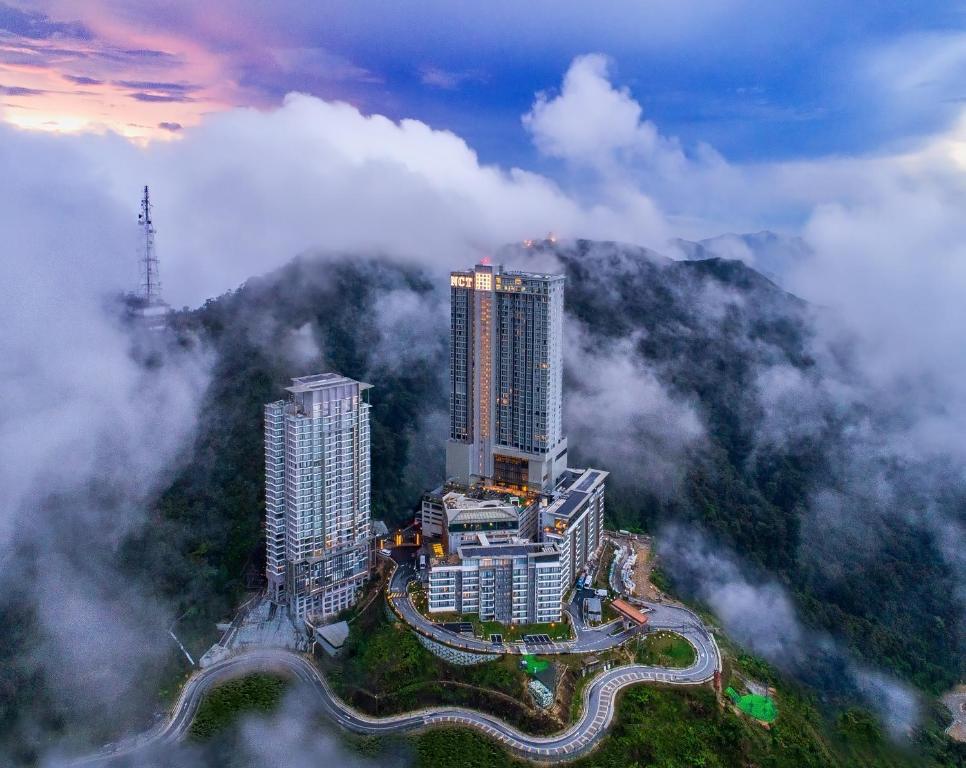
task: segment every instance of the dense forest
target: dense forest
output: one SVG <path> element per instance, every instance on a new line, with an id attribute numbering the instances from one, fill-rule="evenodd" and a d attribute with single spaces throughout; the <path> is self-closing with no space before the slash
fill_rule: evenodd
<path id="1" fill-rule="evenodd" d="M 839 638 L 855 655 L 934 694 L 966 676 L 966 643 L 956 577 L 934 532 L 908 515 L 877 515 L 870 497 L 852 493 L 844 470 L 854 421 L 871 416 L 829 401 L 807 414 L 817 426 L 782 440 L 768 439 L 772 406 L 761 397 L 760 383 L 770 370 L 794 370 L 820 388 L 828 363 L 815 354 L 814 310 L 741 263 L 716 259 L 676 262 L 642 249 L 581 241 L 569 244 L 510 249 L 501 256 L 518 268 L 552 256 L 566 270 L 568 339 L 574 339 L 565 376 L 565 398 L 585 398 L 594 373 L 581 366 L 580 351 L 625 356 L 632 375 L 653 379 L 674 407 L 692 414 L 701 428 L 695 440 L 668 446 L 667 422 L 661 434 L 632 419 L 620 436 L 617 456 L 600 450 L 587 420 L 568 422 L 572 459 L 611 470 L 607 510 L 611 525 L 657 532 L 670 522 L 691 526 L 741 559 L 746 568 L 776 580 L 789 592 L 806 624 Z M 209 353 L 213 368 L 194 442 L 177 476 L 155 501 L 150 525 L 128 537 L 118 551 L 122 571 L 172 605 L 188 645 L 199 651 L 212 639 L 213 622 L 226 617 L 261 564 L 263 496 L 262 406 L 281 397 L 292 376 L 330 369 L 372 383 L 373 517 L 399 524 L 412 516 L 423 491 L 442 478 L 446 404 L 448 297 L 441 280 L 416 267 L 377 256 L 300 257 L 284 268 L 172 317 L 173 344 Z M 27 730 L 68 728 L 71 716 L 54 706 L 50 682 L 26 662 L 32 616 L 11 602 L 0 606 L 0 619 L 17 627 L 0 654 L 11 670 L 0 689 L 0 726 L 15 738 Z M 854 557 L 840 537 L 816 535 L 811 512 L 817 492 L 832 488 L 845 500 L 842 513 L 866 520 L 882 543 L 871 557 Z M 947 484 L 940 499 L 916 475 L 916 465 L 876 466 L 894 478 L 892 504 L 907 510 L 941 503 L 946 513 L 964 520 L 963 485 Z M 647 467 L 658 451 L 666 453 L 671 475 L 656 483 Z M 177 675 L 178 661 L 154 671 L 161 682 Z M 838 350 L 837 376 L 848 375 L 847 348 Z M 666 569 L 674 587 L 686 594 L 693 586 Z M 817 671 L 815 684 L 825 682 L 829 673 Z"/>

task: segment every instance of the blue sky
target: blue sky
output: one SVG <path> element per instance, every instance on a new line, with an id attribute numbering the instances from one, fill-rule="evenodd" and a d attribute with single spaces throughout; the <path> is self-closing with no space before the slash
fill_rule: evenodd
<path id="1" fill-rule="evenodd" d="M 520 121 L 538 91 L 555 89 L 574 56 L 596 52 L 610 56 L 613 83 L 629 88 L 663 134 L 680 137 L 687 152 L 699 142 L 709 143 L 730 160 L 741 163 L 833 155 L 875 153 L 941 130 L 956 117 L 966 95 L 966 4 L 946 2 L 869 2 L 706 0 L 702 2 L 495 2 L 474 5 L 432 1 L 401 3 L 381 0 L 255 3 L 230 0 L 216 4 L 103 1 L 0 2 L 0 109 L 7 120 L 32 127 L 109 127 L 131 134 L 169 131 L 199 121 L 205 114 L 235 106 L 272 107 L 291 89 L 352 102 L 364 110 L 398 118 L 413 117 L 462 135 L 485 161 L 553 172 L 536 153 Z M 159 91 L 123 90 L 118 83 L 155 83 Z"/>

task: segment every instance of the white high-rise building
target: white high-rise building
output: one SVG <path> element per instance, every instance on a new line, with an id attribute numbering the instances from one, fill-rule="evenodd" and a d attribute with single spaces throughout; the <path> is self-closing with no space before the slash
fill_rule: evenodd
<path id="1" fill-rule="evenodd" d="M 294 616 L 312 615 L 323 620 L 352 605 L 369 574 L 371 563 L 369 403 L 362 396 L 371 386 L 334 373 L 293 378 L 289 398 L 265 405 L 265 418 L 267 576 L 270 596 L 276 602 L 288 604 Z"/>
<path id="2" fill-rule="evenodd" d="M 550 491 L 567 465 L 567 441 L 562 428 L 562 344 L 564 276 L 504 270 L 500 267 L 480 263 L 471 270 L 451 273 L 450 405 L 450 438 L 447 445 L 447 478 L 463 485 L 483 480 L 533 491 Z"/>
<path id="3" fill-rule="evenodd" d="M 541 509 L 541 540 L 555 544 L 561 553 L 562 578 L 568 585 L 574 582 L 589 560 L 595 556 L 604 540 L 604 528 L 605 508 L 604 503 L 605 481 L 609 473 L 595 469 L 568 469 L 562 477 L 549 504 Z"/>

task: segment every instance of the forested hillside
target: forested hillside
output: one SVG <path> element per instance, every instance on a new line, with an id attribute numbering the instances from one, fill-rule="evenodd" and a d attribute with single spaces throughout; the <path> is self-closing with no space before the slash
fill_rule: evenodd
<path id="1" fill-rule="evenodd" d="M 939 496 L 911 461 L 889 463 L 879 453 L 854 462 L 856 425 L 887 423 L 873 402 L 844 404 L 833 397 L 778 397 L 768 387 L 793 378 L 800 391 L 828 393 L 849 376 L 848 345 L 832 348 L 817 333 L 816 311 L 739 262 L 716 259 L 676 262 L 637 247 L 580 241 L 506 249 L 501 259 L 516 268 L 553 263 L 566 272 L 567 354 L 565 394 L 572 460 L 609 469 L 608 510 L 611 525 L 656 532 L 675 522 L 738 556 L 744 567 L 784 586 L 809 627 L 828 632 L 858 658 L 935 693 L 966 674 L 960 585 L 930 518 L 880 512 L 877 502 L 905 512 L 924 508 L 964 519 L 963 477 L 933 470 L 948 481 Z M 411 516 L 423 491 L 442 478 L 446 417 L 448 294 L 443 277 L 378 256 L 307 256 L 172 319 L 177 344 L 209 354 L 213 368 L 196 439 L 175 481 L 157 498 L 152 523 L 121 546 L 122 570 L 172 605 L 184 638 L 202 648 L 242 593 L 246 574 L 260 571 L 263 501 L 262 406 L 280 397 L 290 377 L 329 369 L 372 383 L 373 516 L 398 524 Z M 31 617 L 0 606 L 21 629 L 1 654 L 15 676 L 0 691 L 0 717 L 12 735 L 32 719 L 61 728 L 71 717 L 54 704 L 56 696 L 28 662 Z M 863 491 L 861 473 L 890 476 L 890 495 L 876 499 Z M 817 513 L 819 501 L 834 492 L 839 502 L 833 526 Z M 814 685 L 825 685 L 836 671 L 796 667 Z M 672 561 L 665 568 L 675 588 L 689 594 L 694 581 L 675 572 Z"/>
<path id="2" fill-rule="evenodd" d="M 843 638 L 860 656 L 929 690 L 938 691 L 962 676 L 966 657 L 955 577 L 933 532 L 907 517 L 882 515 L 873 518 L 882 546 L 873 557 L 854 557 L 818 532 L 810 508 L 819 489 L 836 488 L 846 501 L 838 514 L 867 526 L 869 499 L 851 491 L 841 470 L 852 426 L 868 416 L 822 401 L 805 414 L 812 426 L 775 437 L 775 415 L 760 388 L 772 372 L 794 370 L 820 390 L 827 374 L 813 355 L 816 347 L 811 309 L 738 261 L 714 260 L 676 262 L 636 247 L 583 242 L 509 250 L 500 256 L 519 267 L 551 250 L 567 272 L 567 326 L 582 329 L 575 347 L 629 356 L 633 371 L 656 378 L 674 403 L 686 403 L 701 425 L 701 437 L 673 449 L 675 479 L 654 486 L 652 475 L 636 471 L 656 451 L 647 429 L 621 433 L 620 465 L 577 415 L 569 425 L 573 459 L 612 470 L 609 512 L 613 524 L 655 531 L 669 521 L 691 523 L 734 552 L 751 568 L 774 575 L 792 593 L 806 620 Z M 184 343 L 202 344 L 216 351 L 216 366 L 192 462 L 158 504 L 162 537 L 153 532 L 133 551 L 132 564 L 166 575 L 162 587 L 193 611 L 226 613 L 246 563 L 257 562 L 261 528 L 261 406 L 281 396 L 290 376 L 327 368 L 373 383 L 373 515 L 395 523 L 411 515 L 423 490 L 441 477 L 445 398 L 448 293 L 425 273 L 387 260 L 346 258 L 303 259 L 176 318 Z M 926 503 L 912 467 L 893 466 L 895 505 Z M 568 351 L 566 398 L 579 402 L 589 374 L 581 368 L 581 352 Z M 949 513 L 962 515 L 962 487 L 945 489 Z"/>

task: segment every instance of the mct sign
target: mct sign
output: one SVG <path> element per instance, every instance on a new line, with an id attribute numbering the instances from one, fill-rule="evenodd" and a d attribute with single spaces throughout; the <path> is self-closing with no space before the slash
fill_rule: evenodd
<path id="1" fill-rule="evenodd" d="M 451 275 L 451 287 L 466 288 L 473 288 L 474 284 L 474 277 L 471 275 Z"/>

